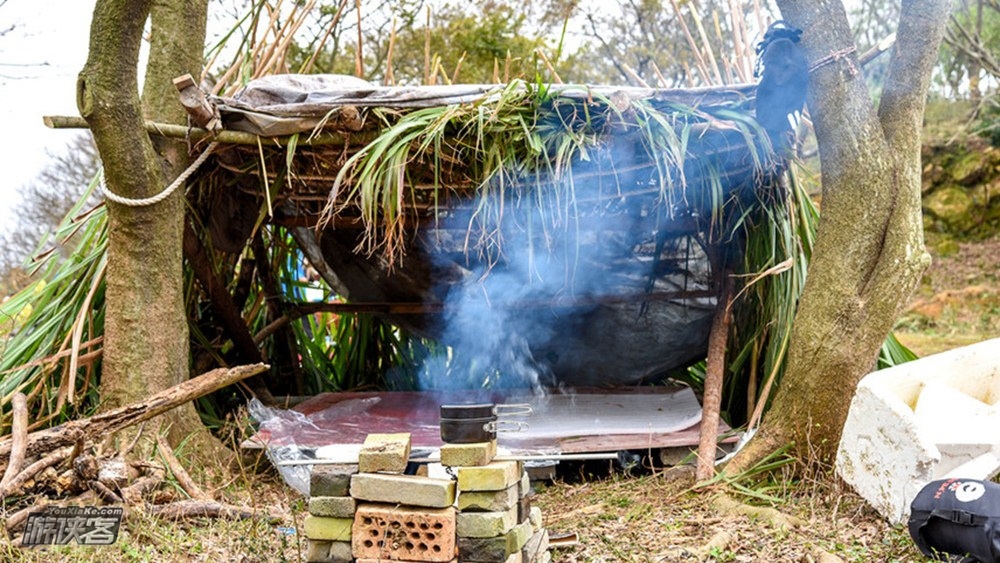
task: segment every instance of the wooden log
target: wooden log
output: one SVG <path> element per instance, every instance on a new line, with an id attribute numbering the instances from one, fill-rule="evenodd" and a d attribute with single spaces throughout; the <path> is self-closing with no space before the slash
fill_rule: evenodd
<path id="1" fill-rule="evenodd" d="M 122 503 L 123 499 L 116 493 L 107 486 L 99 481 L 90 481 L 88 485 L 91 490 L 94 491 L 101 500 L 107 503 Z"/>
<path id="2" fill-rule="evenodd" d="M 731 307 L 733 287 L 733 278 L 723 271 L 723 288 L 714 317 L 709 337 L 708 353 L 706 363 L 706 375 L 704 387 L 700 438 L 696 466 L 696 481 L 705 481 L 712 478 L 715 474 L 714 466 L 717 453 L 718 430 L 720 415 L 724 374 L 726 365 L 725 358 L 729 328 L 731 323 Z"/>
<path id="3" fill-rule="evenodd" d="M 68 422 L 55 427 L 31 433 L 27 436 L 26 455 L 32 456 L 70 445 L 87 437 L 106 436 L 164 413 L 176 407 L 265 371 L 270 366 L 259 363 L 231 368 L 219 368 L 157 393 L 145 400 L 87 418 Z M 11 438 L 0 442 L 0 461 L 6 466 L 10 460 L 13 446 Z"/>
<path id="4" fill-rule="evenodd" d="M 224 282 L 216 275 L 209 257 L 190 223 L 185 221 L 183 236 L 183 252 L 199 284 L 207 295 L 215 313 L 227 335 L 232 341 L 241 361 L 246 362 L 261 362 L 263 358 L 239 310 L 236 306 Z M 253 386 L 256 393 L 267 388 L 261 378 L 257 378 Z"/>
<path id="5" fill-rule="evenodd" d="M 203 500 L 210 500 L 210 496 L 201 489 L 194 481 L 175 455 L 172 449 L 161 434 L 157 439 L 158 450 L 177 482 L 181 487 L 192 499 Z"/>
<path id="6" fill-rule="evenodd" d="M 42 471 L 59 463 L 68 457 L 73 449 L 70 445 L 53 451 L 26 467 L 8 482 L 0 486 L 0 500 L 17 491 L 29 480 L 33 478 Z M 9 463 L 8 468 L 13 466 Z"/>
<path id="7" fill-rule="evenodd" d="M 312 302 L 283 307 L 283 314 L 264 327 L 253 337 L 255 342 L 259 344 L 293 321 L 304 316 L 323 312 L 337 314 L 367 313 L 397 315 L 420 315 L 446 312 L 445 304 L 438 302 L 427 303 L 405 302 L 362 302 L 342 303 Z M 708 290 L 683 291 L 578 297 L 570 299 L 528 300 L 494 304 L 493 308 L 513 310 L 544 309 L 568 309 L 598 305 L 606 305 L 710 298 L 716 296 L 715 292 Z"/>
<path id="8" fill-rule="evenodd" d="M 93 490 L 88 490 L 77 496 L 69 500 L 51 504 L 39 505 L 35 505 L 24 508 L 12 514 L 6 521 L 5 526 L 8 534 L 20 530 L 26 521 L 29 513 L 39 511 L 46 506 L 84 506 L 89 505 L 96 500 L 96 495 Z"/>
<path id="9" fill-rule="evenodd" d="M 27 399 L 23 393 L 18 392 L 12 397 L 12 415 L 11 450 L 9 456 L 9 462 L 0 481 L 0 491 L 6 490 L 7 486 L 17 475 L 21 470 L 26 456 L 28 418 Z M 6 495 L 0 495 L 1 498 Z"/>
<path id="10" fill-rule="evenodd" d="M 205 95 L 197 85 L 189 73 L 174 79 L 173 82 L 179 93 L 179 98 L 182 105 L 195 124 L 207 130 L 215 132 L 221 130 L 222 126 L 218 110 L 209 103 Z"/>
<path id="11" fill-rule="evenodd" d="M 133 505 L 138 505 L 143 501 L 143 496 L 156 488 L 163 483 L 164 473 L 158 471 L 151 475 L 144 476 L 138 479 L 131 485 L 120 490 L 120 497 L 127 503 Z"/>

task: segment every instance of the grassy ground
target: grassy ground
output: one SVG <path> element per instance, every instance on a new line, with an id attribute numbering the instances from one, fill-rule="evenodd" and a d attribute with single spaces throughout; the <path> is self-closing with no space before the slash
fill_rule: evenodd
<path id="1" fill-rule="evenodd" d="M 824 473 L 792 463 L 775 479 L 754 484 L 753 488 L 773 498 L 770 502 L 753 501 L 766 509 L 748 512 L 725 502 L 716 490 L 691 491 L 664 470 L 644 470 L 641 475 L 626 475 L 593 466 L 563 469 L 562 478 L 539 486 L 534 502 L 544 510 L 547 528 L 554 534 L 576 533 L 576 544 L 552 550 L 556 562 L 668 562 L 675 561 L 815 563 L 854 562 L 924 562 L 904 528 L 889 526 L 846 486 Z M 48 562 L 53 561 L 107 563 L 122 561 L 238 561 L 242 562 L 301 561 L 305 550 L 304 539 L 299 533 L 304 515 L 304 499 L 282 483 L 272 468 L 257 474 L 244 470 L 194 468 L 218 499 L 275 517 L 277 521 L 233 522 L 206 519 L 177 523 L 133 513 L 127 517 L 116 544 L 106 547 L 14 548 L 0 538 L 0 561 Z M 1000 296 L 996 277 L 1000 267 L 1000 238 L 982 243 L 964 244 L 952 256 L 936 256 L 917 296 L 896 330 L 901 340 L 923 355 L 1000 335 Z"/>
<path id="2" fill-rule="evenodd" d="M 1000 288 L 997 277 L 1000 273 L 1000 236 L 987 241 L 959 243 L 957 251 L 947 256 L 932 256 L 932 264 L 924 276 L 922 283 L 908 310 L 896 326 L 896 333 L 899 340 L 922 356 L 989 339 L 1000 337 Z"/>
<path id="3" fill-rule="evenodd" d="M 568 474 L 549 484 L 536 483 L 533 502 L 542 508 L 547 528 L 554 535 L 575 533 L 579 539 L 575 545 L 553 549 L 554 562 L 660 562 L 683 561 L 741 562 L 786 562 L 833 561 L 822 557 L 824 552 L 852 562 L 923 561 L 904 529 L 890 527 L 849 490 L 823 479 L 784 478 L 757 484 L 755 488 L 775 497 L 778 513 L 747 514 L 720 501 L 717 490 L 690 491 L 669 473 L 644 471 L 640 476 L 596 470 L 583 479 Z M 0 545 L 0 561 L 109 563 L 115 561 L 220 561 L 265 562 L 303 561 L 304 538 L 297 532 L 304 516 L 304 499 L 283 484 L 271 470 L 262 474 L 237 476 L 219 495 L 235 504 L 279 517 L 277 522 L 230 522 L 206 519 L 180 523 L 133 514 L 126 518 L 116 544 L 105 547 L 68 546 L 21 549 Z"/>
<path id="4" fill-rule="evenodd" d="M 924 561 L 903 528 L 890 527 L 850 491 L 825 479 L 814 482 L 798 480 L 770 484 L 779 501 L 759 512 L 743 513 L 743 505 L 735 508 L 713 491 L 689 492 L 678 482 L 661 475 L 653 474 L 637 478 L 614 476 L 600 481 L 575 484 L 557 483 L 545 488 L 537 501 L 546 514 L 550 532 L 578 532 L 580 540 L 577 546 L 555 551 L 557 562 L 662 562 L 685 561 L 740 562 L 782 562 L 835 561 L 830 555 L 857 562 Z"/>

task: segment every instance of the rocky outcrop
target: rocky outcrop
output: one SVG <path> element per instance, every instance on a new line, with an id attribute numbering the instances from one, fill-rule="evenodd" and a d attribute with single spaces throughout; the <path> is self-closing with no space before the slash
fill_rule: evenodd
<path id="1" fill-rule="evenodd" d="M 923 150 L 923 176 L 922 191 L 925 231 L 928 245 L 942 254 L 948 254 L 950 249 L 957 249 L 957 240 L 978 240 L 993 236 L 1000 231 L 1000 149 L 991 147 L 980 139 L 971 138 L 957 143 L 926 145 Z"/>

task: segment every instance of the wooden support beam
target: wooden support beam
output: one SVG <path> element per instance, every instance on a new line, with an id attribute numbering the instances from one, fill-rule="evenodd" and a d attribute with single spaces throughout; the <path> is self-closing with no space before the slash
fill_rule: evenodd
<path id="1" fill-rule="evenodd" d="M 726 350 L 729 330 L 731 322 L 731 307 L 734 282 L 732 276 L 723 271 L 723 289 L 716 310 L 710 332 L 702 407 L 701 431 L 696 466 L 696 481 L 701 482 L 711 479 L 715 474 L 714 466 L 717 455 L 717 444 L 726 358 Z"/>
<path id="2" fill-rule="evenodd" d="M 225 283 L 214 272 L 210 259 L 189 222 L 184 222 L 183 253 L 205 295 L 207 296 L 220 323 L 236 349 L 241 363 L 257 363 L 263 361 L 262 354 L 254 342 L 251 334 L 232 298 Z"/>
<path id="3" fill-rule="evenodd" d="M 290 142 L 291 136 L 271 137 L 260 137 L 248 132 L 225 130 L 215 134 L 205 129 L 180 125 L 159 123 L 147 120 L 144 127 L 149 134 L 163 137 L 189 139 L 196 141 L 203 140 L 213 140 L 221 144 L 240 145 L 257 145 L 259 141 L 265 145 L 285 146 Z M 342 133 L 330 131 L 311 136 L 303 135 L 297 142 L 297 146 L 343 146 L 349 144 L 364 144 L 374 139 L 379 132 Z M 43 121 L 46 126 L 53 129 L 84 129 L 89 128 L 83 117 L 69 116 L 44 116 Z"/>
<path id="4" fill-rule="evenodd" d="M 377 302 L 336 303 L 315 302 L 297 304 L 283 307 L 284 313 L 266 326 L 253 337 L 258 346 L 262 341 L 298 318 L 320 312 L 339 314 L 369 313 L 399 315 L 420 315 L 446 312 L 445 304 L 438 302 L 425 303 L 417 302 Z M 494 303 L 492 308 L 499 309 L 524 310 L 531 309 L 565 309 L 598 305 L 621 304 L 709 298 L 717 296 L 715 292 L 710 290 L 647 293 L 624 295 L 608 295 L 584 297 L 571 299 L 529 300 L 505 303 Z"/>

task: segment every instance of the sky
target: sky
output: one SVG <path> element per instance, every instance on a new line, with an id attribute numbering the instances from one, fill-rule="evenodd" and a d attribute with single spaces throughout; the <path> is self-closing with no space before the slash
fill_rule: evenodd
<path id="1" fill-rule="evenodd" d="M 49 130 L 42 122 L 43 115 L 78 115 L 75 99 L 76 76 L 86 62 L 93 0 L 9 0 L 0 6 L 0 32 L 10 29 L 0 39 L 0 120 L 4 125 L 0 163 L 4 172 L 0 179 L 0 225 L 3 229 L 13 220 L 12 211 L 24 186 L 33 180 L 49 159 L 47 152 L 62 152 L 74 134 L 73 130 Z"/>

